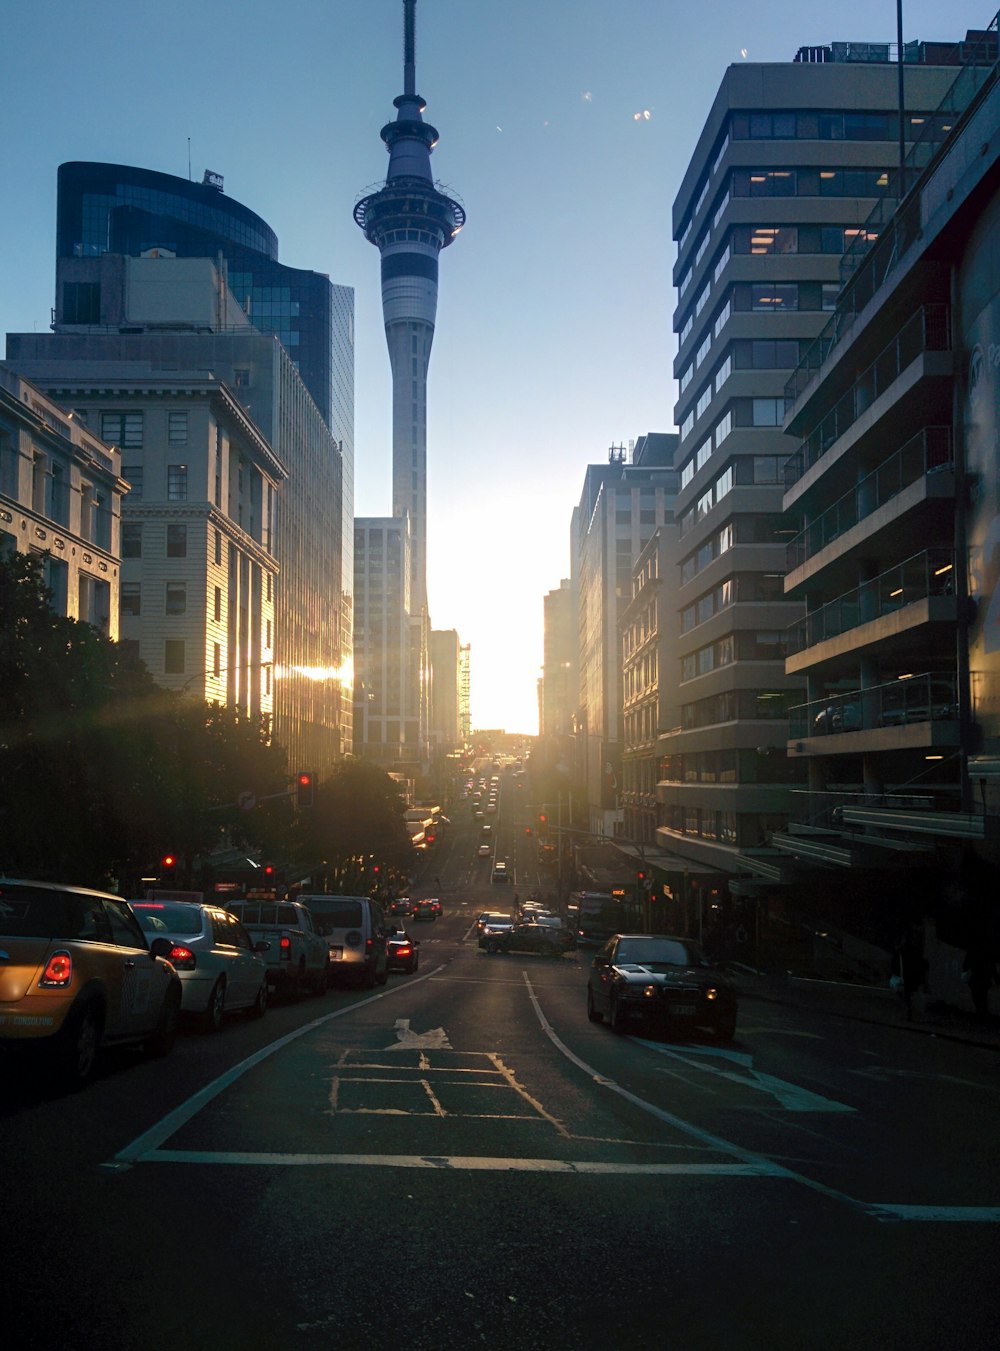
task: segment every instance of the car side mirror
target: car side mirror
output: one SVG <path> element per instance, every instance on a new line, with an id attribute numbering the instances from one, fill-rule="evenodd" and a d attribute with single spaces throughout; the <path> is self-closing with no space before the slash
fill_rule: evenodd
<path id="1" fill-rule="evenodd" d="M 253 949 L 255 953 L 261 954 L 270 950 L 271 946 L 270 942 L 266 940 L 258 940 L 254 945 Z"/>
<path id="2" fill-rule="evenodd" d="M 594 968 L 605 967 L 610 966 L 610 959 L 606 956 L 602 954 L 599 954 L 594 957 L 592 964 Z"/>
<path id="3" fill-rule="evenodd" d="M 153 939 L 149 949 L 152 956 L 169 959 L 173 945 L 170 940 L 161 937 Z"/>

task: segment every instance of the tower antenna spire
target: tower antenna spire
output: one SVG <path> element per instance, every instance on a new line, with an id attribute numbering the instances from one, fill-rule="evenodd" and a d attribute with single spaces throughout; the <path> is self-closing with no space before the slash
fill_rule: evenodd
<path id="1" fill-rule="evenodd" d="M 410 96 L 415 95 L 415 10 L 416 0 L 403 0 L 404 8 L 404 94 Z"/>

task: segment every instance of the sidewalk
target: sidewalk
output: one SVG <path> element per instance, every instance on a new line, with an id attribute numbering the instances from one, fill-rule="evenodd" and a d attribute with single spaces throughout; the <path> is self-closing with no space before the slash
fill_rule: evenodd
<path id="1" fill-rule="evenodd" d="M 895 992 L 877 987 L 801 977 L 782 972 L 768 973 L 740 963 L 726 964 L 743 998 L 753 998 L 841 1018 L 891 1026 L 907 1031 L 1000 1051 L 1000 1018 L 994 1014 L 988 1023 L 977 1020 L 972 1011 L 938 1000 L 930 1000 L 918 993 L 913 1000 L 913 1018 L 908 1021 L 902 1000 Z"/>

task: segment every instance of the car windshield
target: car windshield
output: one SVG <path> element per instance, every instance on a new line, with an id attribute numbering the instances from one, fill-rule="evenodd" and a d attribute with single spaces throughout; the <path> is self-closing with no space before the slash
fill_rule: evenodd
<path id="1" fill-rule="evenodd" d="M 617 965 L 635 964 L 652 967 L 663 966 L 674 966 L 687 967 L 705 964 L 705 959 L 694 944 L 673 939 L 639 938 L 626 939 L 619 943 L 613 959 Z"/>
<path id="2" fill-rule="evenodd" d="M 202 913 L 199 907 L 181 902 L 172 903 L 156 902 L 134 902 L 133 907 L 142 927 L 147 933 L 154 934 L 194 935 L 202 932 Z"/>
<path id="3" fill-rule="evenodd" d="M 308 907 L 312 915 L 317 931 L 322 935 L 326 936 L 339 929 L 360 927 L 362 923 L 362 907 L 360 901 L 331 897 L 328 902 L 310 902 Z"/>

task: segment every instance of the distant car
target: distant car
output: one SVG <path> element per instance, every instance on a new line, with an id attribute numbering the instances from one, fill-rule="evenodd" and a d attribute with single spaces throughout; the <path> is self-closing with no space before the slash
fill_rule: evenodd
<path id="1" fill-rule="evenodd" d="M 481 809 L 477 807 L 473 812 L 473 818 L 478 821 L 482 821 L 484 818 L 484 813 Z"/>
<path id="2" fill-rule="evenodd" d="M 492 871 L 491 880 L 494 883 L 506 883 L 510 880 L 505 860 L 495 861 Z"/>
<path id="3" fill-rule="evenodd" d="M 167 939 L 148 940 L 132 908 L 120 897 L 88 889 L 4 878 L 0 883 L 0 1046 L 29 1057 L 46 1056 L 60 1086 L 70 1089 L 80 1088 L 92 1077 L 101 1047 L 117 1043 L 140 1043 L 151 1055 L 164 1056 L 172 1049 L 176 1036 L 182 996 L 180 977 L 167 959 L 171 945 Z"/>
<path id="4" fill-rule="evenodd" d="M 480 913 L 477 919 L 476 924 L 477 933 L 481 934 L 486 926 L 493 924 L 505 924 L 509 927 L 513 922 L 511 916 L 507 912 L 485 911 Z"/>
<path id="5" fill-rule="evenodd" d="M 488 917 L 478 929 L 478 946 L 482 949 L 488 949 L 490 940 L 494 936 L 504 933 L 512 929 L 514 922 L 510 915 L 494 914 Z"/>
<path id="6" fill-rule="evenodd" d="M 572 944 L 572 939 L 568 932 L 564 935 L 546 926 L 531 922 L 514 924 L 508 929 L 490 933 L 483 945 L 489 953 L 503 953 L 522 952 L 550 956 L 562 956 Z"/>
<path id="7" fill-rule="evenodd" d="M 485 842 L 478 845 L 477 854 L 480 857 L 488 857 L 492 851 L 491 845 Z"/>
<path id="8" fill-rule="evenodd" d="M 486 808 L 486 814 L 496 814 L 497 810 L 497 805 L 493 802 L 489 802 Z"/>
<path id="9" fill-rule="evenodd" d="M 593 959 L 587 985 L 587 1013 L 592 1023 L 607 1020 L 615 1031 L 622 1031 L 630 1021 L 640 1021 L 670 1028 L 706 1029 L 723 1041 L 733 1040 L 737 1016 L 737 992 L 724 973 L 709 962 L 698 945 L 689 939 L 667 935 L 618 934 L 609 939 Z"/>
<path id="10" fill-rule="evenodd" d="M 400 970 L 410 973 L 416 972 L 419 964 L 419 941 L 414 939 L 404 931 L 397 929 L 395 933 L 390 935 L 388 939 L 388 969 L 393 970 Z"/>
<path id="11" fill-rule="evenodd" d="M 390 902 L 388 909 L 389 914 L 393 916 L 410 917 L 413 912 L 413 904 L 409 898 L 399 898 Z"/>
<path id="12" fill-rule="evenodd" d="M 413 909 L 412 916 L 413 920 L 435 920 L 440 912 L 440 903 L 432 899 L 423 899 L 416 902 Z"/>
<path id="13" fill-rule="evenodd" d="M 168 958 L 180 976 L 182 991 L 182 1012 L 197 1016 L 208 1031 L 220 1031 L 226 1013 L 249 1009 L 255 1017 L 262 1017 L 267 1010 L 268 987 L 267 962 L 261 954 L 269 950 L 270 944 L 264 940 L 254 944 L 240 920 L 218 907 L 183 901 L 135 901 L 132 907 L 148 939 L 165 938 L 172 944 Z"/>

